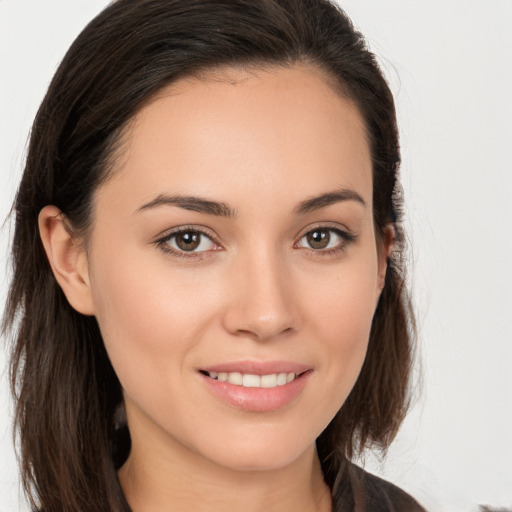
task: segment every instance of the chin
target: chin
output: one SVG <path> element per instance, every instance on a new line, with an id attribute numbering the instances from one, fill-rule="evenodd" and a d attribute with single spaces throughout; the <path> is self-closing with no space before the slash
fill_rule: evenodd
<path id="1" fill-rule="evenodd" d="M 303 457 L 312 456 L 315 452 L 315 442 L 307 443 L 292 439 L 293 436 L 288 435 L 286 439 L 282 437 L 272 439 L 254 439 L 249 442 L 241 442 L 235 439 L 227 443 L 214 444 L 211 451 L 202 453 L 212 462 L 227 469 L 244 472 L 253 471 L 273 471 L 285 468 Z M 219 450 L 219 446 L 224 449 Z"/>

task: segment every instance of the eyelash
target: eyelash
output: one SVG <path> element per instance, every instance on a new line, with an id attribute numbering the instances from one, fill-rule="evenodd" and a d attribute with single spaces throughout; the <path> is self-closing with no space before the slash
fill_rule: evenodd
<path id="1" fill-rule="evenodd" d="M 216 242 L 211 234 L 200 228 L 191 226 L 184 226 L 173 230 L 155 242 L 158 247 L 164 252 L 170 254 L 175 257 L 189 259 L 201 260 L 205 257 L 205 253 L 211 252 L 213 251 L 198 251 L 200 252 L 178 250 L 170 246 L 169 242 L 181 234 L 188 233 L 198 234 L 202 237 L 205 237 L 211 241 L 216 246 L 220 247 L 220 245 Z"/>
<path id="2" fill-rule="evenodd" d="M 335 227 L 321 225 L 312 228 L 302 234 L 298 240 L 294 245 L 294 248 L 300 248 L 308 252 L 312 256 L 328 256 L 343 252 L 349 244 L 356 240 L 356 236 L 348 231 Z M 218 249 L 203 251 L 190 251 L 178 250 L 170 246 L 169 242 L 181 234 L 188 233 L 197 234 L 208 239 L 217 247 L 221 248 L 220 244 L 217 243 L 211 234 L 200 228 L 191 226 L 185 226 L 175 229 L 158 240 L 154 243 L 164 252 L 170 254 L 175 257 L 189 259 L 202 260 L 208 253 L 217 251 Z M 327 249 L 316 249 L 309 247 L 298 247 L 299 243 L 310 234 L 316 232 L 320 231 L 332 233 L 339 237 L 342 241 L 334 247 Z"/>
<path id="3" fill-rule="evenodd" d="M 298 241 L 294 246 L 296 246 L 305 238 L 310 234 L 321 231 L 326 232 L 333 233 L 341 239 L 340 243 L 333 247 L 328 249 L 317 249 L 305 247 L 303 249 L 310 253 L 307 255 L 326 257 L 334 255 L 342 252 L 346 249 L 348 245 L 356 241 L 356 235 L 347 230 L 339 229 L 341 228 L 327 225 L 319 225 L 309 229 L 301 235 Z"/>

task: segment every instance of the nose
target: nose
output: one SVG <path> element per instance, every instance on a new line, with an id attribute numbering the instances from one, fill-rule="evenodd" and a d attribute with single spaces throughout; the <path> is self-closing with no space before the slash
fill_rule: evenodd
<path id="1" fill-rule="evenodd" d="M 230 284 L 231 289 L 230 300 L 224 315 L 224 326 L 230 334 L 262 341 L 268 340 L 297 331 L 299 324 L 298 310 L 294 298 L 294 286 L 284 260 L 277 254 L 264 254 L 260 253 L 245 258 L 241 256 L 231 269 Z"/>

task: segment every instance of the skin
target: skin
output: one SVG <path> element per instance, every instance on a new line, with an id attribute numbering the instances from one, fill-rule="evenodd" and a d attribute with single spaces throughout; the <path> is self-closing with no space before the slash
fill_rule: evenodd
<path id="1" fill-rule="evenodd" d="M 132 452 L 118 475 L 133 512 L 208 510 L 281 511 L 331 510 L 330 499 L 315 449 L 315 440 L 342 405 L 356 381 L 366 353 L 372 318 L 384 281 L 390 240 L 382 252 L 377 250 L 373 221 L 371 163 L 363 122 L 356 107 L 333 90 L 320 70 L 303 66 L 252 71 L 224 70 L 221 75 L 182 80 L 167 88 L 142 109 L 130 125 L 114 175 L 95 192 L 93 225 L 85 245 L 69 236 L 64 218 L 56 208 L 48 205 L 40 214 L 41 234 L 52 268 L 70 303 L 79 311 L 97 317 L 109 356 L 123 386 L 128 422 L 132 437 Z M 238 360 L 301 362 L 312 369 L 304 390 L 291 402 L 272 412 L 244 411 L 211 394 L 198 370 L 209 365 Z M 150 204 L 162 196 L 193 196 L 221 203 L 231 210 L 230 216 L 194 211 L 175 204 Z M 161 241 L 178 226 L 205 232 L 197 250 L 179 252 L 176 237 Z M 342 190 L 349 191 L 329 204 L 298 213 L 297 208 L 309 199 Z M 312 248 L 306 235 L 316 228 L 330 238 L 328 249 Z M 350 233 L 348 239 L 332 230 Z"/>

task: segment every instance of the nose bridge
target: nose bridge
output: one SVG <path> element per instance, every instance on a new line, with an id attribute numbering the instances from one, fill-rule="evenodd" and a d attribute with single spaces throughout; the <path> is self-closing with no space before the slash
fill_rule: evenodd
<path id="1" fill-rule="evenodd" d="M 256 249 L 239 254 L 231 277 L 235 291 L 229 309 L 226 314 L 226 325 L 229 331 L 235 334 L 249 336 L 262 340 L 271 338 L 296 328 L 297 320 L 291 292 L 290 277 L 284 257 L 276 248 L 260 246 Z"/>

